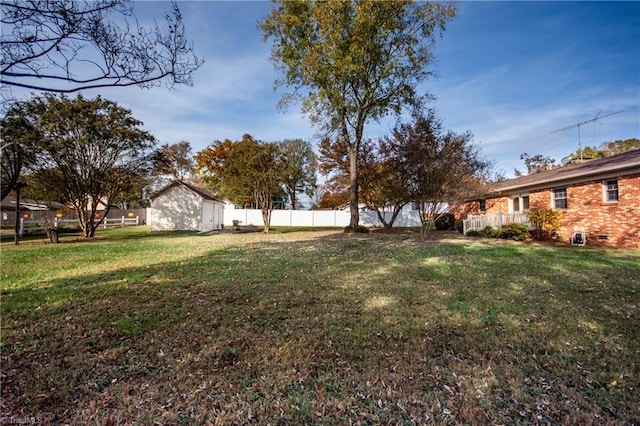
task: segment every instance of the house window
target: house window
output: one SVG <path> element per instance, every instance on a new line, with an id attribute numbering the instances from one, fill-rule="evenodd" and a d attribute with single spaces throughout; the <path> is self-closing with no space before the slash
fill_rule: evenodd
<path id="1" fill-rule="evenodd" d="M 567 193 L 566 188 L 555 188 L 557 189 L 553 189 L 553 205 L 555 209 L 566 209 L 568 208 L 567 199 Z"/>
<path id="2" fill-rule="evenodd" d="M 522 196 L 513 198 L 512 201 L 513 212 L 517 212 L 530 210 L 529 209 L 529 197 L 528 195 L 526 196 Z"/>
<path id="3" fill-rule="evenodd" d="M 513 211 L 515 212 L 519 212 L 520 210 L 520 202 L 519 204 L 520 199 L 516 197 L 512 200 L 513 206 Z"/>
<path id="4" fill-rule="evenodd" d="M 618 190 L 618 182 L 617 178 L 612 180 L 607 180 L 605 183 L 605 201 L 610 202 L 614 202 L 618 201 L 619 197 Z"/>
<path id="5" fill-rule="evenodd" d="M 486 200 L 484 199 L 480 199 L 479 201 L 478 199 L 479 205 L 479 211 L 483 212 L 486 211 Z"/>

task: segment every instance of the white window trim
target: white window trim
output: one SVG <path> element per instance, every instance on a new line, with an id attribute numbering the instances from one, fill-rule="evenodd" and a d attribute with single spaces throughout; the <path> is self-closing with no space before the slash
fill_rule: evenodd
<path id="1" fill-rule="evenodd" d="M 563 187 L 559 187 L 551 188 L 550 194 L 551 200 L 551 208 L 555 210 L 568 210 L 569 206 L 568 205 L 568 187 L 566 186 L 561 186 Z M 557 208 L 556 205 L 555 190 L 561 190 L 559 189 L 564 189 L 565 193 L 566 207 L 564 208 Z"/>
<path id="2" fill-rule="evenodd" d="M 619 180 L 617 177 L 615 178 L 604 179 L 602 182 L 603 194 L 603 201 L 604 203 L 615 204 L 619 202 L 620 195 L 619 188 Z M 616 183 L 616 189 L 618 194 L 618 198 L 614 200 L 609 200 L 608 197 L 609 192 L 608 187 L 608 182 L 610 181 L 615 181 Z"/>
<path id="3" fill-rule="evenodd" d="M 509 198 L 509 203 L 508 207 L 510 213 L 522 213 L 527 211 L 530 210 L 530 207 L 526 209 L 524 207 L 523 198 L 525 197 L 529 197 L 529 193 L 521 193 L 523 194 L 518 194 L 513 196 Z M 518 200 L 519 210 L 515 211 L 514 205 L 515 203 L 513 202 L 517 199 Z"/>

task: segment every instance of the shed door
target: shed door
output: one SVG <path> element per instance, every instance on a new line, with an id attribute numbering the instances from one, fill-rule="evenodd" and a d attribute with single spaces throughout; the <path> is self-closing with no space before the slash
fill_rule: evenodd
<path id="1" fill-rule="evenodd" d="M 223 206 L 218 203 L 214 203 L 214 219 L 213 223 L 214 229 L 221 229 L 223 222 Z"/>
<path id="2" fill-rule="evenodd" d="M 209 231 L 214 229 L 214 207 L 213 203 L 208 202 L 204 202 L 202 208 L 203 209 L 201 231 Z"/>

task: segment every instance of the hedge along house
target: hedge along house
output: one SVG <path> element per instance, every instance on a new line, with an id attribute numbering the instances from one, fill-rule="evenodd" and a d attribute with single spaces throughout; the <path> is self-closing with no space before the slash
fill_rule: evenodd
<path id="1" fill-rule="evenodd" d="M 147 221 L 152 231 L 181 230 L 187 230 L 205 232 L 222 229 L 224 221 L 224 203 L 207 191 L 190 183 L 174 181 L 151 196 L 151 204 L 148 210 Z"/>
<path id="2" fill-rule="evenodd" d="M 605 158 L 592 160 L 508 180 L 494 184 L 491 193 L 483 199 L 464 203 L 451 210 L 461 219 L 471 217 L 479 223 L 493 224 L 492 218 L 510 218 L 512 222 L 526 222 L 526 210 L 537 208 L 549 208 L 561 210 L 559 235 L 566 241 L 571 241 L 576 232 L 584 233 L 587 244 L 593 244 L 631 248 L 640 248 L 640 149 Z"/>

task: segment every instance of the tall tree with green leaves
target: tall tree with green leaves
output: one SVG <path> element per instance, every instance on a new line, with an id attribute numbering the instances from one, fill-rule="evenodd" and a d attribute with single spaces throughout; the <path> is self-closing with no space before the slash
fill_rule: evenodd
<path id="1" fill-rule="evenodd" d="M 317 180 L 316 173 L 316 156 L 310 143 L 301 139 L 283 140 L 278 145 L 281 157 L 281 174 L 283 187 L 291 203 L 292 209 L 296 209 L 297 194 L 303 193 L 310 197 L 315 193 Z"/>
<path id="2" fill-rule="evenodd" d="M 558 167 L 556 164 L 556 160 L 550 157 L 541 154 L 537 154 L 532 156 L 526 153 L 520 154 L 520 159 L 523 160 L 527 168 L 526 174 L 531 174 L 552 169 Z M 515 176 L 523 176 L 524 174 L 520 170 L 516 169 L 514 171 Z"/>
<path id="3" fill-rule="evenodd" d="M 27 102 L 15 104 L 7 113 L 2 121 L 3 132 L 14 141 L 20 141 L 24 155 L 24 167 L 35 179 L 39 176 L 48 179 L 47 185 L 56 187 L 59 192 L 59 201 L 71 205 L 78 215 L 81 228 L 85 237 L 93 237 L 96 229 L 108 212 L 110 205 L 137 186 L 150 172 L 151 165 L 150 156 L 155 143 L 153 136 L 141 129 L 142 123 L 134 118 L 130 111 L 119 106 L 114 102 L 101 98 L 87 99 L 80 95 L 73 99 L 48 94 L 35 97 Z M 96 215 L 100 203 L 106 204 L 106 213 L 98 219 Z"/>
<path id="4" fill-rule="evenodd" d="M 192 177 L 195 172 L 195 165 L 191 146 L 188 141 L 181 141 L 175 144 L 163 144 L 154 154 L 152 158 L 154 168 L 154 172 L 161 176 L 169 176 L 173 179 L 180 181 L 185 181 Z"/>
<path id="5" fill-rule="evenodd" d="M 283 180 L 281 172 L 282 166 L 280 151 L 275 143 L 264 143 L 255 139 L 250 134 L 245 134 L 241 140 L 236 142 L 226 141 L 222 142 L 218 141 L 196 155 L 198 168 L 207 182 L 223 197 L 237 204 L 248 206 L 253 205 L 262 210 L 265 234 L 269 232 L 271 216 L 275 199 L 281 197 L 283 193 L 282 184 Z"/>
<path id="6" fill-rule="evenodd" d="M 225 161 L 232 151 L 238 144 L 226 138 L 224 141 L 216 140 L 205 148 L 195 154 L 195 172 L 199 180 L 205 183 L 209 190 L 213 193 L 222 195 L 220 185 L 220 178 Z"/>
<path id="7" fill-rule="evenodd" d="M 281 106 L 293 100 L 302 100 L 302 108 L 315 124 L 341 139 L 348 148 L 350 173 L 350 225 L 354 230 L 359 222 L 358 199 L 358 161 L 359 149 L 365 133 L 365 126 L 390 114 L 400 115 L 404 108 L 419 110 L 429 98 L 428 94 L 417 93 L 416 87 L 434 73 L 430 68 L 433 59 L 436 36 L 443 31 L 447 22 L 455 16 L 457 10 L 454 4 L 439 2 L 387 1 L 342 1 L 330 2 L 286 1 L 282 0 L 261 23 L 264 41 L 272 39 L 272 60 L 284 77 L 276 84 L 291 86 L 295 91 L 282 95 Z"/>
<path id="8" fill-rule="evenodd" d="M 601 146 L 601 150 L 603 150 L 606 156 L 610 156 L 634 150 L 640 149 L 640 139 L 636 138 L 631 138 L 624 140 L 620 140 L 605 142 Z"/>
<path id="9" fill-rule="evenodd" d="M 605 156 L 605 152 L 602 150 L 600 150 L 594 146 L 587 146 L 583 148 L 579 148 L 576 152 L 570 154 L 569 157 L 573 160 L 589 160 L 602 158 Z"/>

